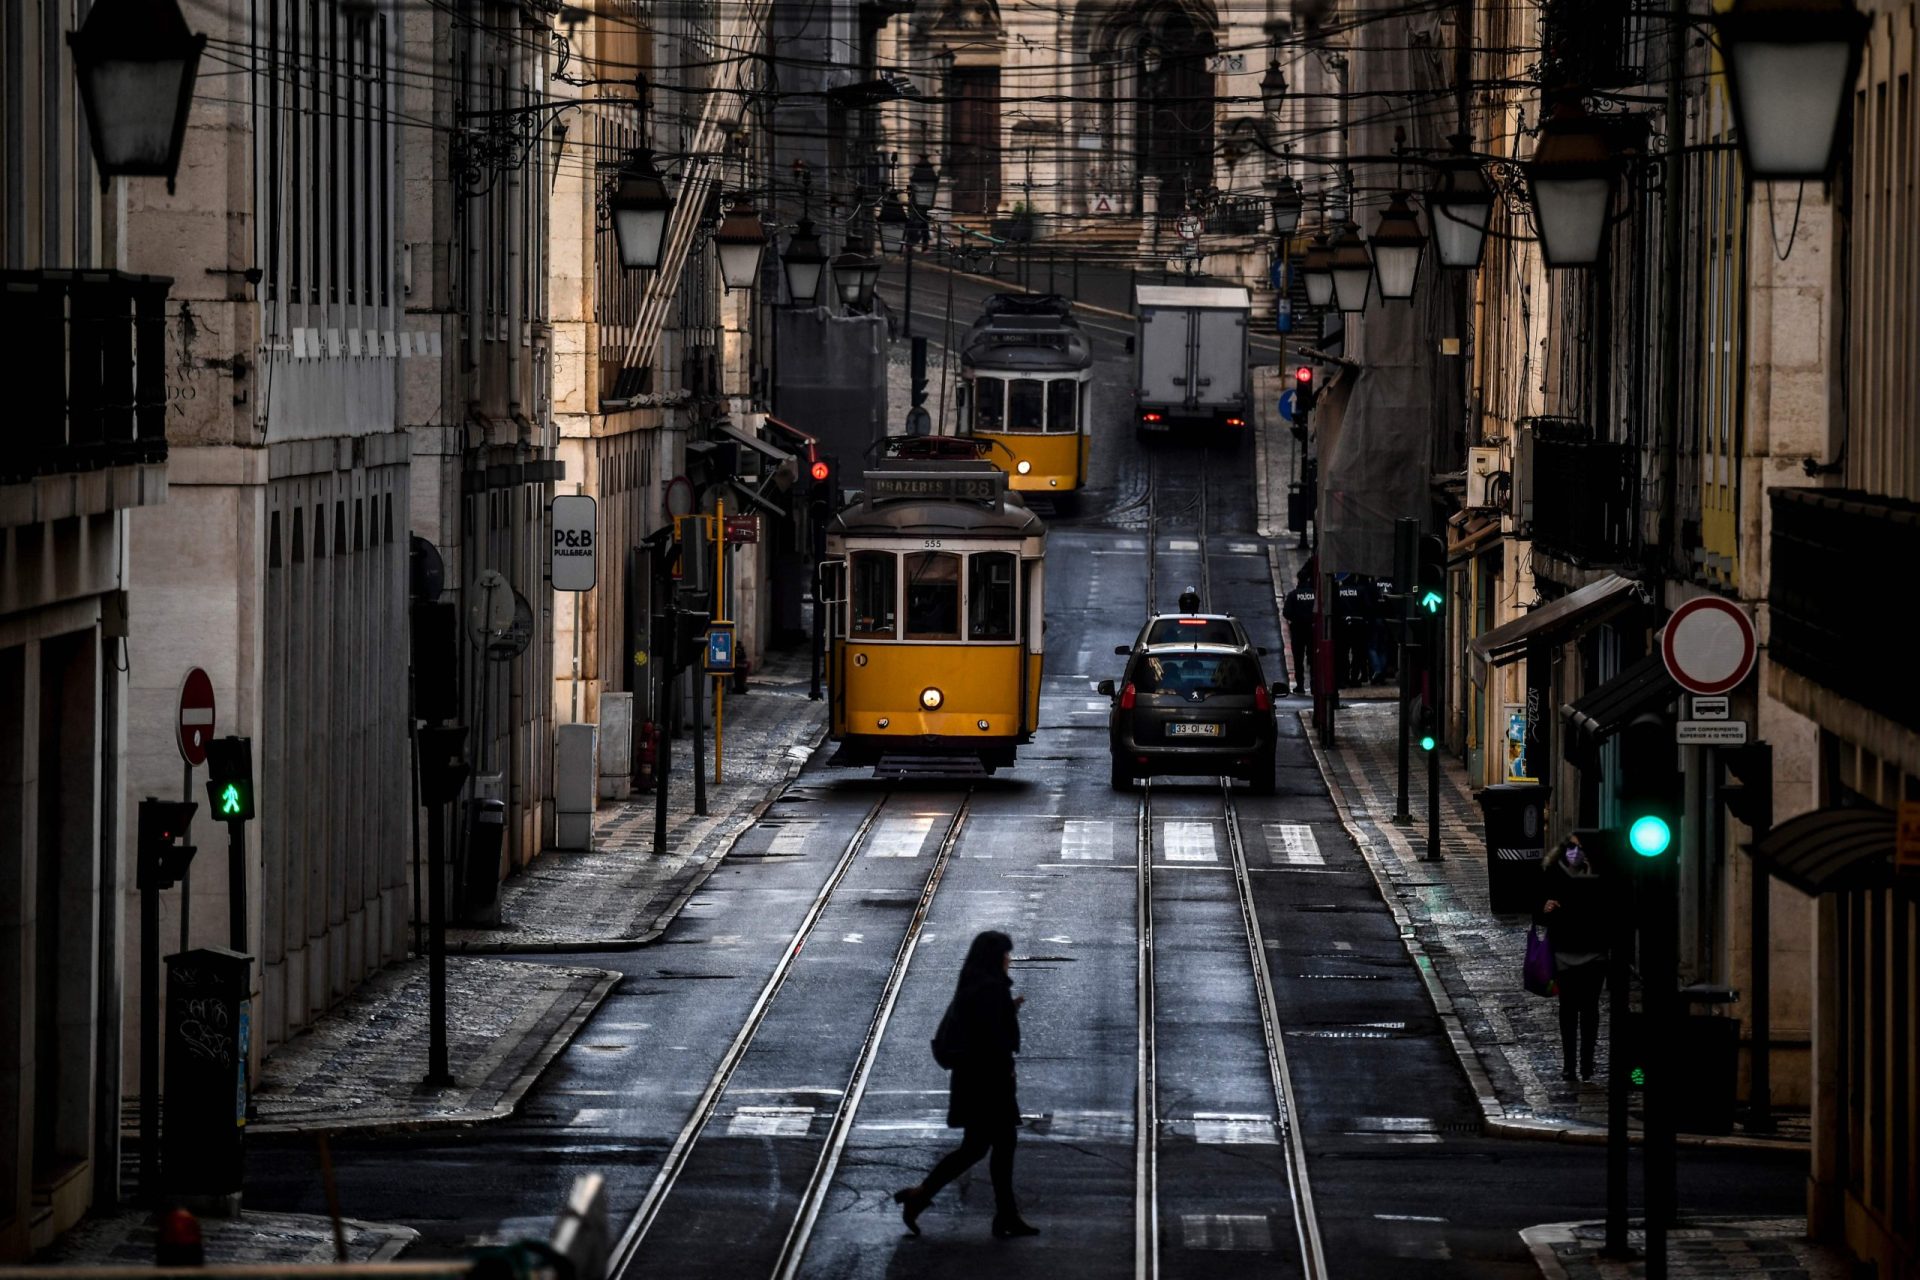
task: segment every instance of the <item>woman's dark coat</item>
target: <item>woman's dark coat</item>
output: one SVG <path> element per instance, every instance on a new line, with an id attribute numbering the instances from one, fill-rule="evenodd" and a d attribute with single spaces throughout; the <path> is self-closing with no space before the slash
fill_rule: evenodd
<path id="1" fill-rule="evenodd" d="M 1556 956 L 1596 957 L 1607 953 L 1610 941 L 1603 881 L 1591 872 L 1573 872 L 1560 858 L 1549 858 L 1541 876 L 1541 908 L 1534 918 L 1547 929 L 1551 946 Z M 1544 910 L 1545 900 L 1555 900 L 1559 905 L 1552 913 Z"/>
<path id="2" fill-rule="evenodd" d="M 1017 1009 L 1011 994 L 1011 979 L 996 973 L 969 984 L 955 995 L 949 1010 L 946 1042 L 953 1062 L 947 1123 L 952 1128 L 988 1127 L 993 1128 L 1019 1124 L 1014 1058 L 1021 1045 Z"/>

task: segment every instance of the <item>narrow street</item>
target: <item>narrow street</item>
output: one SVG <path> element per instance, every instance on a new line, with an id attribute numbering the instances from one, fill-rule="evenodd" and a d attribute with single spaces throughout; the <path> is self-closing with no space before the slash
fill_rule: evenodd
<path id="1" fill-rule="evenodd" d="M 335 1143 L 344 1212 L 402 1220 L 424 1234 L 414 1256 L 539 1233 L 577 1172 L 607 1175 L 621 1275 L 1004 1276 L 1220 1275 L 1227 1266 L 1300 1276 L 1533 1276 L 1537 1270 L 1516 1232 L 1531 1223 L 1594 1217 L 1603 1198 L 1599 1147 L 1483 1139 L 1473 1097 L 1387 908 L 1336 814 L 1300 726 L 1305 698 L 1282 702 L 1278 791 L 1268 798 L 1206 780 L 1167 780 L 1124 795 L 1107 786 L 1106 700 L 1095 693 L 1147 610 L 1192 584 L 1211 608 L 1239 615 L 1279 676 L 1275 586 L 1292 568 L 1255 533 L 1250 451 L 1138 445 L 1124 426 L 1119 348 L 1097 348 L 1094 484 L 1085 513 L 1050 528 L 1043 729 L 1012 770 L 971 785 L 892 784 L 826 765 L 827 745 L 732 850 L 655 946 L 566 958 L 626 975 L 509 1121 L 456 1133 Z M 891 1199 L 958 1140 L 945 1126 L 945 1078 L 927 1051 L 969 938 L 988 927 L 1013 935 L 1015 992 L 1024 995 L 1017 1188 L 1037 1240 L 994 1241 L 984 1164 L 943 1193 L 908 1238 Z M 1681 1162 L 1683 1211 L 1797 1209 L 1803 1162 L 1790 1154 L 1690 1149 Z M 324 1209 L 311 1143 L 267 1137 L 250 1150 L 249 1205 L 314 1212 Z"/>

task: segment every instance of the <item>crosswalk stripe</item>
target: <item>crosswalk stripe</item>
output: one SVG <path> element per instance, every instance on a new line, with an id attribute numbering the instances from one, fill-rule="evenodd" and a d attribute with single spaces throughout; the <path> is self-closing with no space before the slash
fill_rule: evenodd
<path id="1" fill-rule="evenodd" d="M 1325 860 L 1311 827 L 1305 824 L 1265 823 L 1264 830 L 1270 861 L 1277 863 L 1311 866 L 1325 866 Z"/>
<path id="2" fill-rule="evenodd" d="M 1067 861 L 1109 861 L 1113 856 L 1113 822 L 1106 820 L 1070 820 L 1065 821 L 1062 834 L 1061 857 Z"/>
<path id="3" fill-rule="evenodd" d="M 919 855 L 935 820 L 933 815 L 887 818 L 876 827 L 870 839 L 867 853 L 872 857 L 914 858 Z"/>
<path id="4" fill-rule="evenodd" d="M 811 819 L 787 822 L 778 829 L 769 845 L 769 853 L 776 855 L 797 855 L 803 851 L 805 843 L 819 824 Z"/>
<path id="5" fill-rule="evenodd" d="M 1163 832 L 1165 856 L 1169 861 L 1200 862 L 1212 862 L 1217 860 L 1214 824 L 1210 822 L 1190 822 L 1170 821 L 1165 823 Z"/>

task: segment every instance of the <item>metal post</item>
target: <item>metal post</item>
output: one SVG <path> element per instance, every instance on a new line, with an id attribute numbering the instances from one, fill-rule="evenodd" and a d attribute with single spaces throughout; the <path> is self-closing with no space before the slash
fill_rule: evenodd
<path id="1" fill-rule="evenodd" d="M 160 1081 L 159 1052 L 159 891 L 152 883 L 141 884 L 140 944 L 141 958 L 140 993 L 140 1191 L 143 1201 L 154 1204 L 159 1194 L 159 1133 L 158 1114 Z M 144 882 L 154 872 L 139 877 Z"/>
<path id="2" fill-rule="evenodd" d="M 1771 1108 L 1770 1063 L 1771 1020 L 1770 1015 L 1770 905 L 1771 873 L 1764 859 L 1756 854 L 1751 862 L 1750 937 L 1751 959 L 1750 991 L 1750 1058 L 1749 1103 L 1745 1126 L 1748 1133 L 1769 1134 L 1776 1130 Z M 1770 832 L 1771 824 L 1762 814 L 1762 821 L 1752 829 L 1755 846 Z"/>
<path id="3" fill-rule="evenodd" d="M 715 529 L 715 577 L 713 621 L 726 621 L 730 612 L 726 602 L 725 555 L 726 539 L 724 501 L 716 501 Z M 714 753 L 713 782 L 717 786 L 723 783 L 723 751 L 724 735 L 723 722 L 724 680 L 718 674 L 713 678 L 714 694 Z M 737 644 L 733 652 L 734 661 L 738 662 Z"/>
<path id="4" fill-rule="evenodd" d="M 656 764 L 655 794 L 654 857 L 664 857 L 667 851 L 667 822 L 671 773 L 673 702 L 677 688 L 678 624 L 672 609 L 667 612 L 669 639 L 666 660 L 658 663 L 661 670 L 657 678 L 661 717 L 656 734 L 658 753 Z"/>
<path id="5" fill-rule="evenodd" d="M 1440 831 L 1440 775 L 1438 741 L 1433 749 L 1427 751 L 1427 828 L 1426 861 L 1437 862 L 1444 860 Z"/>
<path id="6" fill-rule="evenodd" d="M 410 775 L 410 832 L 413 864 L 412 897 L 413 951 L 416 956 L 424 953 L 421 873 L 421 851 L 418 815 L 420 806 L 418 721 L 415 717 L 414 688 L 414 668 L 410 665 L 408 671 L 408 736 Z"/>
<path id="7" fill-rule="evenodd" d="M 236 952 L 249 955 L 248 938 L 248 915 L 246 893 L 246 856 L 245 823 L 238 821 L 225 822 L 228 833 L 230 948 Z"/>
<path id="8" fill-rule="evenodd" d="M 449 1069 L 446 1032 L 445 897 L 445 833 L 444 804 L 436 800 L 428 805 L 429 935 L 429 1063 L 424 1082 L 429 1085 L 449 1085 L 454 1082 Z"/>
<path id="9" fill-rule="evenodd" d="M 1410 824 L 1409 797 L 1409 706 L 1411 693 L 1410 646 L 1412 619 L 1411 599 L 1418 570 L 1418 521 L 1410 516 L 1395 519 L 1394 535 L 1394 587 L 1399 597 L 1398 676 L 1399 697 L 1397 735 L 1397 779 L 1396 808 L 1392 821 L 1396 824 Z M 1437 662 L 1437 653 L 1425 655 L 1425 664 L 1431 669 Z"/>
<path id="10" fill-rule="evenodd" d="M 1646 1061 L 1644 1147 L 1646 1280 L 1667 1280 L 1667 1234 L 1675 1212 L 1674 1076 L 1676 1063 L 1670 1039 L 1679 1031 L 1674 1020 L 1677 940 L 1674 859 L 1670 852 L 1647 866 L 1647 892 L 1643 896 L 1642 939 L 1643 1029 Z"/>
<path id="11" fill-rule="evenodd" d="M 1629 1069 L 1631 954 L 1634 937 L 1633 922 L 1637 913 L 1630 868 L 1607 867 L 1603 872 L 1609 879 L 1602 885 L 1613 896 L 1615 925 L 1608 962 L 1609 1038 L 1606 1180 L 1607 1195 L 1605 1256 L 1621 1260 L 1632 1256 L 1628 1238 L 1630 1141 L 1629 1128 Z"/>
<path id="12" fill-rule="evenodd" d="M 1410 672 L 1412 653 L 1408 641 L 1412 621 L 1409 608 L 1409 596 L 1402 595 L 1398 648 L 1398 684 L 1397 775 L 1396 808 L 1391 821 L 1398 825 L 1410 824 L 1409 796 L 1410 778 L 1410 735 L 1409 714 L 1411 698 L 1411 676 Z"/>
<path id="13" fill-rule="evenodd" d="M 190 867 L 183 868 L 180 883 L 179 936 L 179 951 L 184 952 L 190 949 L 189 919 L 190 915 Z M 192 788 L 193 766 L 189 763 L 184 765 L 182 800 L 192 802 Z"/>

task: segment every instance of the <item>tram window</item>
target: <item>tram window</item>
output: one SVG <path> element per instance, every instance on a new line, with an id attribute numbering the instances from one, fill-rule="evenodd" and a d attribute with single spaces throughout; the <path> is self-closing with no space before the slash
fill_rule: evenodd
<path id="1" fill-rule="evenodd" d="M 856 639 L 894 639 L 896 623 L 896 581 L 894 552 L 864 551 L 850 555 L 852 583 L 850 633 Z"/>
<path id="2" fill-rule="evenodd" d="M 1047 431 L 1051 433 L 1073 433 L 1076 429 L 1075 400 L 1076 384 L 1070 379 L 1057 379 L 1047 384 Z"/>
<path id="3" fill-rule="evenodd" d="M 971 555 L 969 569 L 969 638 L 979 641 L 1011 641 L 1015 634 L 1015 580 L 1016 558 L 1012 553 L 988 552 Z"/>
<path id="4" fill-rule="evenodd" d="M 1005 424 L 1005 383 L 998 379 L 983 377 L 975 381 L 974 431 L 1003 431 Z"/>
<path id="5" fill-rule="evenodd" d="M 959 640 L 959 620 L 960 557 L 949 553 L 921 552 L 908 554 L 905 559 L 907 586 L 905 639 L 913 640 Z"/>
<path id="6" fill-rule="evenodd" d="M 1010 382 L 1007 430 L 1019 432 L 1038 432 L 1044 430 L 1045 383 L 1031 379 L 1017 379 Z"/>

